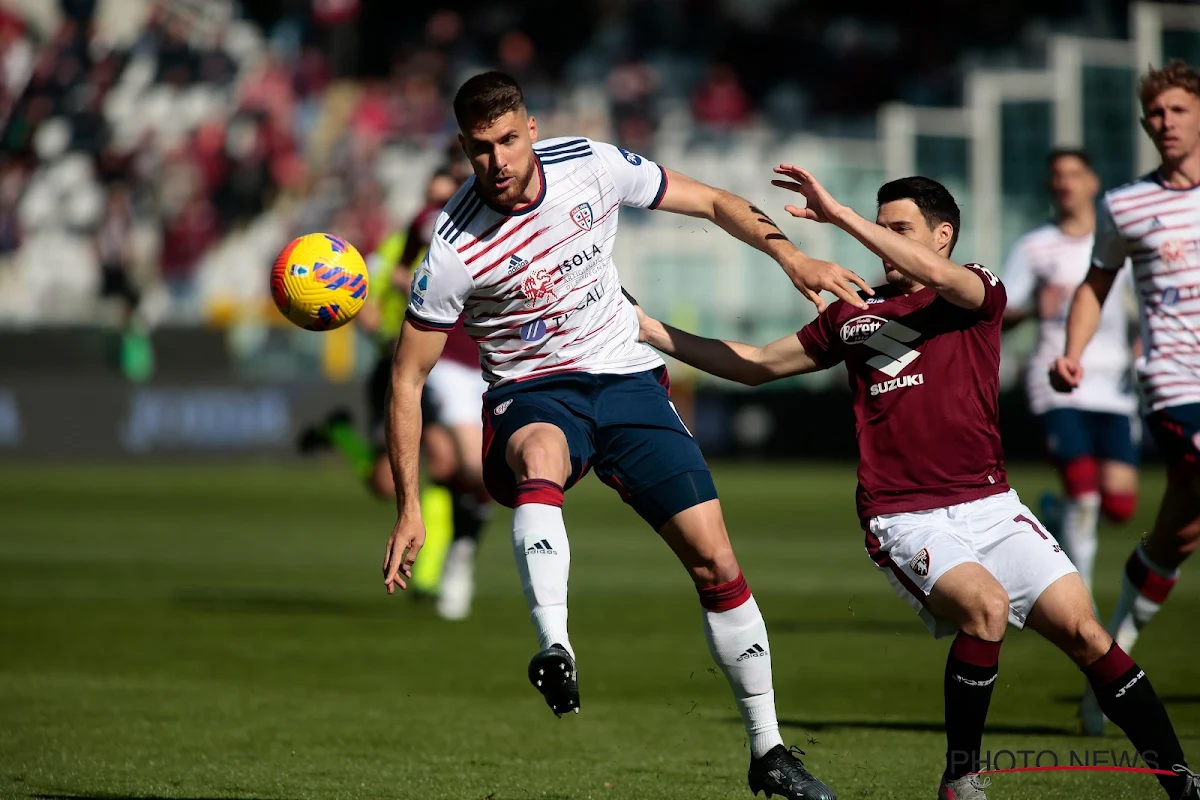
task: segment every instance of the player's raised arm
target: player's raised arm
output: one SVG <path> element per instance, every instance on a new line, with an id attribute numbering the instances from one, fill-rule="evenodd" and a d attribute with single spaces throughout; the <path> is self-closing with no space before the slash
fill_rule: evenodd
<path id="1" fill-rule="evenodd" d="M 667 325 L 647 315 L 637 306 L 640 329 L 640 340 L 682 362 L 713 375 L 750 386 L 755 386 L 784 377 L 816 371 L 823 367 L 806 352 L 796 335 L 791 335 L 761 347 L 738 342 L 701 337 Z"/>
<path id="2" fill-rule="evenodd" d="M 774 185 L 802 194 L 807 202 L 806 207 L 786 206 L 785 210 L 799 218 L 834 224 L 851 235 L 882 259 L 888 268 L 894 269 L 906 277 L 933 290 L 955 305 L 973 310 L 982 308 L 988 295 L 985 280 L 995 285 L 995 278 L 953 262 L 943 253 L 951 250 L 957 234 L 953 225 L 943 222 L 930 226 L 935 241 L 923 243 L 882 225 L 866 220 L 848 207 L 841 204 L 806 170 L 792 165 L 780 165 L 774 171 L 792 180 L 773 180 Z"/>
<path id="3" fill-rule="evenodd" d="M 667 211 L 712 221 L 731 235 L 770 256 L 780 265 L 796 287 L 822 312 L 826 306 L 819 292 L 828 291 L 848 303 L 866 309 L 866 304 L 856 291 L 860 288 L 871 294 L 870 286 L 854 273 L 836 264 L 809 257 L 796 247 L 766 213 L 749 201 L 731 193 L 705 184 L 651 162 L 638 155 L 602 142 L 593 142 L 593 149 L 606 165 L 614 181 L 623 204 Z"/>

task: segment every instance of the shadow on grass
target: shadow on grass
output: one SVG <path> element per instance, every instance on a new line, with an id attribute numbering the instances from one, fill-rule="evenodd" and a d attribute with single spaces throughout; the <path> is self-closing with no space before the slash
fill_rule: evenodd
<path id="1" fill-rule="evenodd" d="M 945 729 L 942 722 L 933 722 L 895 720 L 887 721 L 855 720 L 815 720 L 779 719 L 780 727 L 791 727 L 810 732 L 841 729 L 878 730 L 912 732 L 942 733 Z M 1075 737 L 1079 735 L 1075 729 L 1063 726 L 1032 724 L 998 724 L 988 723 L 985 729 L 987 734 L 1000 734 L 1038 736 L 1064 736 Z"/>

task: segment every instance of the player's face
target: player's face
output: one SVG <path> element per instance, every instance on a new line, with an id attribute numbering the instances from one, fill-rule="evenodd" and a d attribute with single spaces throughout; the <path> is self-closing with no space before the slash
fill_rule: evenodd
<path id="1" fill-rule="evenodd" d="M 533 144 L 537 139 L 537 123 L 522 108 L 502 116 L 489 124 L 478 126 L 467 132 L 460 133 L 460 143 L 473 168 L 480 190 L 498 206 L 511 207 L 522 203 L 535 175 L 536 167 Z"/>
<path id="2" fill-rule="evenodd" d="M 1181 88 L 1170 88 L 1157 96 L 1145 109 L 1142 122 L 1144 128 L 1154 143 L 1161 157 L 1166 161 L 1177 161 L 1200 150 L 1200 98 Z"/>
<path id="3" fill-rule="evenodd" d="M 1059 216 L 1078 213 L 1081 209 L 1094 204 L 1099 188 L 1098 178 L 1086 164 L 1077 157 L 1064 155 L 1056 158 L 1050 166 L 1049 184 Z"/>
<path id="4" fill-rule="evenodd" d="M 878 224 L 917 242 L 936 252 L 941 252 L 948 245 L 953 233 L 952 227 L 946 223 L 941 223 L 931 229 L 915 202 L 909 199 L 902 199 L 882 204 L 878 209 L 877 220 Z M 885 272 L 885 278 L 890 283 L 900 285 L 912 285 L 912 280 L 898 271 L 886 259 L 882 261 Z"/>

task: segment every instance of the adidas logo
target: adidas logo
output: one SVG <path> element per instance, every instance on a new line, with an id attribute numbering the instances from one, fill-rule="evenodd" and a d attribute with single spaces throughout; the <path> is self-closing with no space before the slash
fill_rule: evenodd
<path id="1" fill-rule="evenodd" d="M 507 273 L 510 275 L 525 267 L 529 264 L 528 260 L 522 258 L 514 253 L 511 257 L 507 269 Z"/>
<path id="2" fill-rule="evenodd" d="M 1151 221 L 1149 228 L 1150 232 L 1165 227 L 1161 220 L 1156 216 L 1154 216 Z"/>
<path id="3" fill-rule="evenodd" d="M 756 643 L 736 659 L 737 663 L 750 658 L 764 657 L 768 655 L 767 651 L 760 645 Z"/>
<path id="4" fill-rule="evenodd" d="M 528 547 L 525 552 L 527 555 L 532 554 L 542 554 L 553 555 L 558 552 L 550 547 L 548 540 L 543 539 Z"/>

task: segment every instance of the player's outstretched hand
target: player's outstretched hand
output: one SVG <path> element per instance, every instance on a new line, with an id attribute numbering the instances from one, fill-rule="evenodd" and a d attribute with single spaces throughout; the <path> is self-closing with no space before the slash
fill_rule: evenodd
<path id="1" fill-rule="evenodd" d="M 1079 386 L 1083 378 L 1084 369 L 1079 360 L 1066 357 L 1059 357 L 1054 362 L 1049 372 L 1051 386 L 1060 393 L 1069 393 Z"/>
<path id="2" fill-rule="evenodd" d="M 804 169 L 790 164 L 782 164 L 774 169 L 775 173 L 785 176 L 791 180 L 773 180 L 771 185 L 801 194 L 806 199 L 806 207 L 802 208 L 792 205 L 785 206 L 785 210 L 795 217 L 823 223 L 836 222 L 847 209 L 834 198 L 815 178 L 811 173 Z"/>
<path id="3" fill-rule="evenodd" d="M 426 537 L 425 527 L 422 520 L 402 517 L 397 521 L 387 545 L 383 567 L 386 591 L 389 595 L 394 593 L 396 586 L 403 590 L 407 589 L 406 579 L 411 579 L 413 566 Z"/>

